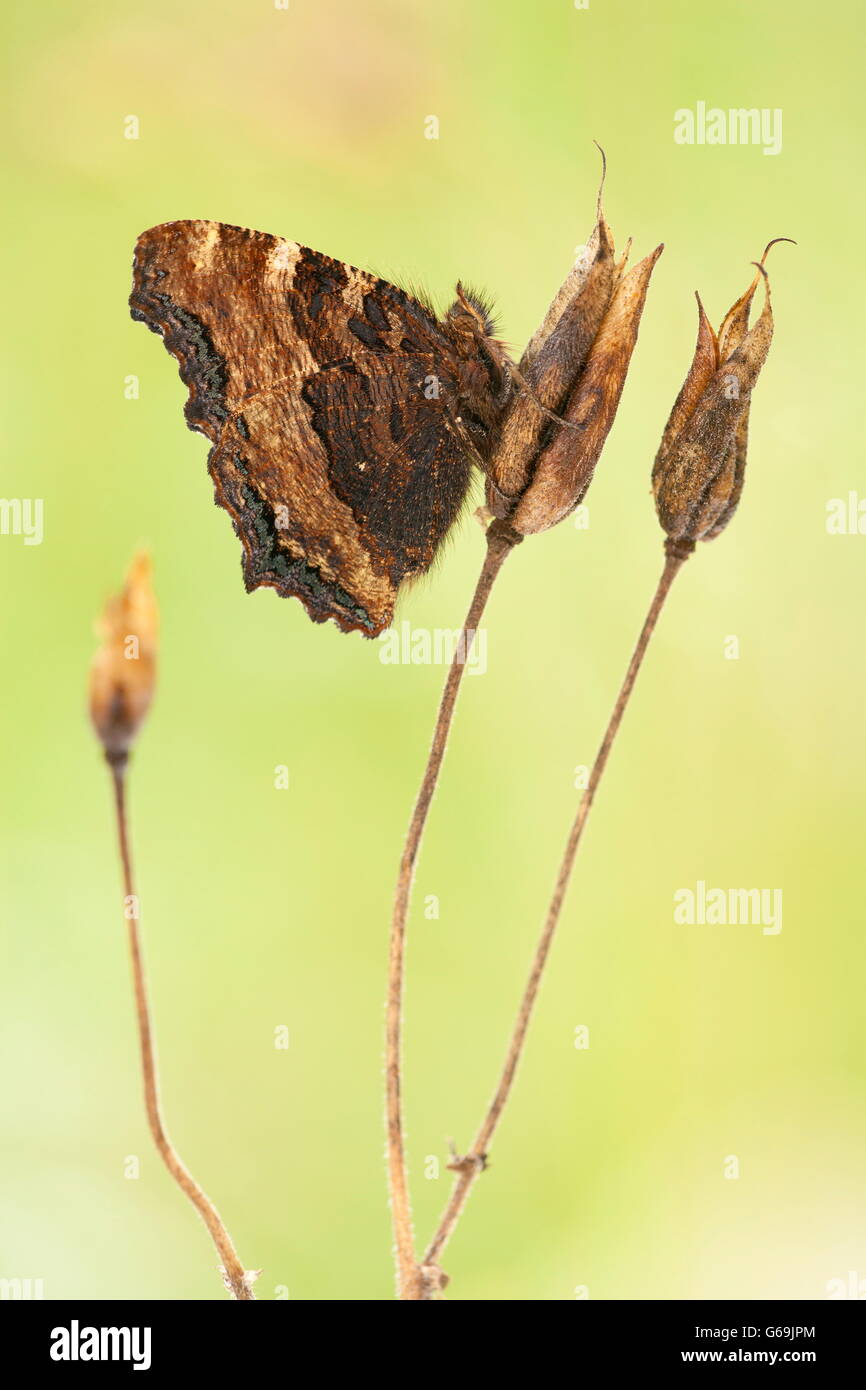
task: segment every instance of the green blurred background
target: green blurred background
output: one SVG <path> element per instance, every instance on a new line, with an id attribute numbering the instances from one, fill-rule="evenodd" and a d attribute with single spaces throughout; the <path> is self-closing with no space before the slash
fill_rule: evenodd
<path id="1" fill-rule="evenodd" d="M 584 1285 L 592 1298 L 826 1298 L 829 1280 L 866 1277 L 863 960 L 863 536 L 827 534 L 826 503 L 865 486 L 862 458 L 862 280 L 851 265 L 863 233 L 861 4 L 611 0 L 462 3 L 159 0 L 140 7 L 48 1 L 20 12 L 9 35 L 7 325 L 2 347 L 8 384 L 3 496 L 44 498 L 44 544 L 2 535 L 4 687 L 0 1277 L 43 1278 L 45 1297 L 220 1298 L 209 1239 L 155 1157 L 143 1119 L 107 777 L 82 710 L 94 617 L 140 543 L 152 547 L 163 624 L 159 693 L 132 768 L 133 832 L 168 1121 L 179 1149 L 220 1208 L 264 1298 L 389 1299 L 393 1291 L 383 1157 L 381 1029 L 392 882 L 443 675 L 438 666 L 382 665 L 378 645 L 310 624 L 298 603 L 242 590 L 238 541 L 212 499 L 204 439 L 185 430 L 176 364 L 125 308 L 136 234 L 166 218 L 212 218 L 271 231 L 431 291 L 444 307 L 458 276 L 495 292 L 508 341 L 527 339 L 592 226 L 600 140 L 608 153 L 607 211 L 620 247 L 631 234 L 638 256 L 665 240 L 621 408 L 589 498 L 589 529 L 562 526 L 525 544 L 508 563 L 488 612 L 488 673 L 467 679 L 417 881 L 408 966 L 406 1092 L 417 1231 L 426 1240 L 447 1193 L 446 1138 L 467 1145 L 488 1099 L 575 802 L 574 767 L 591 761 L 662 560 L 648 483 L 652 456 L 694 345 L 696 287 L 717 324 L 771 236 L 796 237 L 772 255 L 777 337 L 756 395 L 745 500 L 729 532 L 697 554 L 675 586 L 596 807 L 511 1107 L 445 1263 L 456 1299 L 568 1300 Z M 468 515 L 433 575 L 404 596 L 397 617 L 426 628 L 458 626 L 481 560 L 481 531 Z M 674 111 L 697 103 L 783 110 L 783 150 L 675 145 Z M 676 925 L 672 894 L 703 879 L 712 886 L 783 888 L 784 927 Z M 274 789 L 276 765 L 289 766 L 290 790 Z M 139 117 L 140 139 L 123 138 L 126 116 Z M 424 917 L 425 896 L 440 898 L 439 920 Z M 140 1179 L 123 1176 L 128 1155 L 141 1158 Z"/>

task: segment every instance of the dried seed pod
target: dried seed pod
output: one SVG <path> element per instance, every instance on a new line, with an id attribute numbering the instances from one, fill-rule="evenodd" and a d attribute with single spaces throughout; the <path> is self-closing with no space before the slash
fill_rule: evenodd
<path id="1" fill-rule="evenodd" d="M 603 172 L 594 230 L 580 258 L 555 297 L 542 324 L 526 348 L 519 365 L 518 389 L 487 463 L 487 503 L 492 515 L 509 522 L 520 535 L 547 529 L 575 508 L 586 490 L 615 413 L 636 334 L 650 272 L 662 247 L 628 275 L 624 274 L 628 251 L 616 262 L 613 238 L 602 207 Z M 551 413 L 571 423 L 551 428 Z"/>
<path id="2" fill-rule="evenodd" d="M 520 362 L 520 370 L 531 393 L 519 391 L 512 410 L 507 414 L 487 471 L 493 487 L 508 501 L 518 497 L 529 481 L 541 438 L 550 420 L 537 406 L 560 413 L 569 395 L 569 391 L 586 360 L 610 301 L 616 269 L 609 227 L 601 217 L 583 255 L 561 288 Z"/>
<path id="3" fill-rule="evenodd" d="M 667 423 L 653 469 L 653 486 L 658 516 L 671 544 L 689 551 L 697 541 L 713 539 L 728 524 L 739 502 L 744 478 L 751 392 L 766 359 L 772 339 L 773 321 L 769 282 L 762 260 L 750 286 L 731 308 L 716 336 L 698 297 L 699 325 L 694 358 Z M 764 279 L 765 305 L 754 327 L 748 327 L 751 304 L 760 279 Z"/>
<path id="4" fill-rule="evenodd" d="M 616 271 L 613 240 L 599 201 L 597 221 L 586 248 L 552 302 L 543 321 L 524 352 L 518 367 L 529 390 L 519 391 L 501 429 L 487 468 L 489 483 L 488 503 L 498 515 L 506 515 L 529 481 L 541 438 L 549 422 L 537 405 L 558 413 L 564 407 L 570 390 L 587 357 L 611 298 Z"/>
<path id="5" fill-rule="evenodd" d="M 151 581 L 151 561 L 147 553 L 140 553 L 133 559 L 122 592 L 108 600 L 96 630 L 103 641 L 92 661 L 89 680 L 89 712 L 96 733 L 103 745 L 108 761 L 113 765 L 123 765 L 150 706 L 155 688 L 158 612 Z"/>
<path id="6" fill-rule="evenodd" d="M 619 273 L 612 296 L 572 389 L 562 416 L 575 429 L 561 426 L 537 459 L 532 475 L 510 518 L 514 529 L 524 535 L 540 532 L 558 523 L 578 506 L 585 495 L 617 410 L 635 344 L 651 273 L 664 247 L 660 246 L 625 275 Z"/>

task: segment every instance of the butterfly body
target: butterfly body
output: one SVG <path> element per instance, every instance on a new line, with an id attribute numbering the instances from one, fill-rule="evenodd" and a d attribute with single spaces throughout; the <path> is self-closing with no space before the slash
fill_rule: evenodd
<path id="1" fill-rule="evenodd" d="M 218 503 L 228 509 L 242 544 L 246 588 L 265 585 L 301 599 L 313 621 L 334 620 L 341 629 L 375 636 L 390 623 L 398 586 L 427 569 L 466 499 L 473 463 L 483 466 L 512 395 L 511 365 L 481 300 L 462 291 L 441 321 L 424 302 L 386 281 L 287 240 L 219 223 L 186 221 L 163 224 L 144 233 L 136 243 L 131 313 L 162 336 L 191 392 L 185 408 L 187 423 L 212 441 L 208 463 Z"/>

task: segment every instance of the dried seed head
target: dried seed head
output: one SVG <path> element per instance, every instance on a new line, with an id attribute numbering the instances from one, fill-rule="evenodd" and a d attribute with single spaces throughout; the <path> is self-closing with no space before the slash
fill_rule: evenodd
<path id="1" fill-rule="evenodd" d="M 716 336 L 698 297 L 698 336 L 693 360 L 667 423 L 653 469 L 653 487 L 659 520 L 668 537 L 668 545 L 688 553 L 698 540 L 712 540 L 727 525 L 737 508 L 743 487 L 751 393 L 769 351 L 774 329 L 769 282 L 763 262 L 772 243 L 768 244 L 751 285 L 729 310 Z M 765 300 L 762 312 L 751 330 L 748 326 L 751 306 L 759 281 L 764 280 Z"/>
<path id="2" fill-rule="evenodd" d="M 94 728 L 111 765 L 123 765 L 152 700 L 155 684 L 158 612 L 151 581 L 151 561 L 147 553 L 138 553 L 130 566 L 123 591 L 109 600 L 96 627 L 102 642 L 92 661 L 89 680 L 89 711 Z"/>
<path id="3" fill-rule="evenodd" d="M 517 533 L 528 534 L 548 529 L 574 509 L 585 493 L 615 414 L 633 349 L 651 271 L 662 247 L 625 275 L 627 252 L 617 263 L 612 235 L 603 212 L 600 188 L 595 229 L 581 257 L 555 297 L 542 324 L 527 347 L 519 365 L 520 379 L 529 390 L 519 390 L 503 423 L 488 465 L 487 503 L 495 516 L 507 520 Z M 550 426 L 550 411 L 570 423 Z"/>
<path id="4" fill-rule="evenodd" d="M 566 404 L 570 389 L 584 364 L 610 301 L 615 273 L 614 243 L 599 200 L 597 221 L 589 242 L 552 302 L 543 321 L 524 352 L 518 367 L 529 390 L 517 392 L 513 406 L 506 416 L 488 465 L 488 502 L 497 515 L 507 516 L 530 480 L 542 437 L 549 422 L 536 403 L 558 414 Z"/>
<path id="5" fill-rule="evenodd" d="M 605 313 L 563 411 L 563 418 L 580 431 L 561 426 L 537 459 L 530 482 L 513 511 L 511 522 L 515 530 L 525 535 L 540 532 L 558 523 L 578 506 L 586 494 L 603 447 L 617 411 L 635 343 L 651 274 L 664 246 L 660 246 L 624 276 L 621 270 Z"/>

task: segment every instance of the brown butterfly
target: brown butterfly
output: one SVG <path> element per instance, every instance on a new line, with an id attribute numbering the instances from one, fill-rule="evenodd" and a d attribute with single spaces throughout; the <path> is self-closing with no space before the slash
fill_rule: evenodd
<path id="1" fill-rule="evenodd" d="M 520 375 L 495 335 L 489 309 L 480 298 L 457 287 L 457 299 L 441 320 L 427 304 L 382 279 L 282 238 L 210 221 L 176 221 L 148 229 L 136 243 L 131 315 L 162 335 L 191 394 L 184 410 L 189 427 L 205 434 L 212 443 L 208 461 L 218 503 L 227 509 L 243 545 L 243 572 L 248 591 L 262 585 L 301 599 L 310 617 L 373 637 L 389 625 L 399 584 L 427 570 L 467 496 L 472 464 L 484 466 Z"/>

